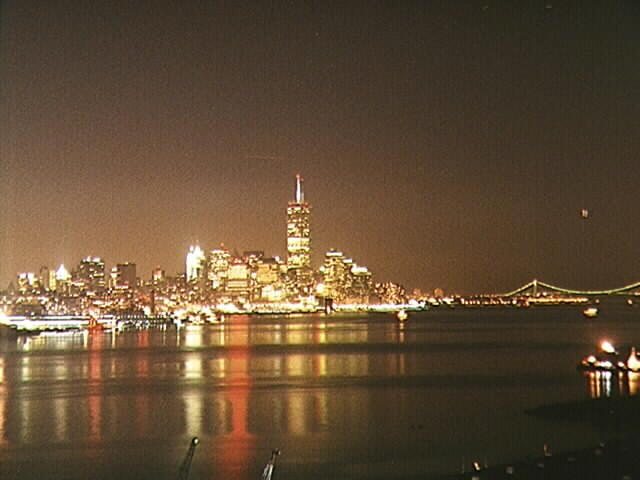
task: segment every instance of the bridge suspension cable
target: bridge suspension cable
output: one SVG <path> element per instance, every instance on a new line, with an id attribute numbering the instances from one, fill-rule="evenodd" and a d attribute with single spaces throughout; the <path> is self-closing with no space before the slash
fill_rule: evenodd
<path id="1" fill-rule="evenodd" d="M 640 282 L 637 282 L 618 288 L 602 290 L 580 290 L 564 288 L 534 279 L 530 282 L 510 292 L 503 295 L 504 297 L 518 296 L 530 289 L 532 290 L 534 295 L 538 294 L 538 289 L 541 288 L 551 291 L 571 295 L 582 295 L 586 296 L 601 295 L 609 295 L 625 293 L 638 289 L 640 289 Z"/>

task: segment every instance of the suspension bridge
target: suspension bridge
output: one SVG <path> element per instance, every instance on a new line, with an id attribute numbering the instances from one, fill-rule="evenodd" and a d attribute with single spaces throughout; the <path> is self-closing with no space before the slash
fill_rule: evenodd
<path id="1" fill-rule="evenodd" d="M 560 287 L 535 279 L 528 283 L 510 292 L 500 295 L 504 297 L 531 296 L 539 296 L 547 294 L 560 294 L 574 296 L 594 296 L 617 295 L 629 295 L 637 293 L 640 294 L 640 281 L 618 288 L 603 290 L 579 290 Z"/>

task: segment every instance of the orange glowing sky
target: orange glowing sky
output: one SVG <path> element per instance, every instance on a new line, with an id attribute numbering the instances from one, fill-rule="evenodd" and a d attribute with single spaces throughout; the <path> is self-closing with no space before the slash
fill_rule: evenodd
<path id="1" fill-rule="evenodd" d="M 330 247 L 337 247 L 373 271 L 376 280 L 394 280 L 412 287 L 462 292 L 505 292 L 537 277 L 554 284 L 578 288 L 612 288 L 640 279 L 640 231 L 636 203 L 640 172 L 640 6 L 635 2 L 566 1 L 300 2 L 171 2 L 167 1 L 51 2 L 5 0 L 0 5 L 0 221 L 0 285 L 3 289 L 18 271 L 37 271 L 41 265 L 73 267 L 84 255 L 101 256 L 110 264 L 135 261 L 143 278 L 158 264 L 172 274 L 183 270 L 184 255 L 194 241 L 209 249 L 223 242 L 233 250 L 263 249 L 269 255 L 285 255 L 285 211 L 297 172 L 306 178 L 306 197 L 313 207 L 312 230 L 315 266 Z M 591 210 L 588 222 L 580 219 L 580 208 Z"/>

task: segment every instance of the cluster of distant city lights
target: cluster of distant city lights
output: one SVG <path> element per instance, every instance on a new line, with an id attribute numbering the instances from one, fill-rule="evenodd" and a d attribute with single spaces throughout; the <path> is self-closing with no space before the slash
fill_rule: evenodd
<path id="1" fill-rule="evenodd" d="M 106 274 L 103 258 L 93 256 L 85 257 L 71 272 L 62 264 L 54 271 L 42 266 L 38 275 L 31 272 L 17 274 L 17 284 L 2 296 L 4 311 L 12 310 L 12 314 L 67 315 L 104 314 L 108 312 L 143 312 L 148 315 L 180 313 L 187 318 L 195 316 L 210 318 L 219 313 L 288 311 L 391 310 L 425 307 L 424 303 L 414 298 L 408 299 L 403 286 L 391 282 L 374 285 L 370 271 L 334 248 L 326 253 L 324 264 L 314 271 L 311 261 L 310 205 L 305 201 L 302 176 L 296 175 L 294 199 L 287 204 L 287 258 L 266 257 L 262 251 L 250 251 L 234 256 L 224 245 L 206 252 L 198 245 L 191 246 L 185 257 L 185 272 L 174 277 L 167 276 L 160 267 L 153 269 L 150 280 L 139 281 L 135 263 L 117 264 Z"/>
<path id="2" fill-rule="evenodd" d="M 147 315 L 168 314 L 191 318 L 215 318 L 217 314 L 245 312 L 253 313 L 335 311 L 397 311 L 401 309 L 422 309 L 438 305 L 485 306 L 527 305 L 553 303 L 585 303 L 592 294 L 624 293 L 639 288 L 640 284 L 632 284 L 621 289 L 590 292 L 564 289 L 536 280 L 506 294 L 466 297 L 446 297 L 439 288 L 429 296 L 416 291 L 409 296 L 402 286 L 391 282 L 373 283 L 371 272 L 344 255 L 341 251 L 333 249 L 326 253 L 323 265 L 314 271 L 311 261 L 311 246 L 310 205 L 305 200 L 302 176 L 296 174 L 294 199 L 287 204 L 287 258 L 266 257 L 262 251 L 247 251 L 235 256 L 222 245 L 207 252 L 198 245 L 191 246 L 185 257 L 185 272 L 174 277 L 167 276 L 161 267 L 153 268 L 150 280 L 141 282 L 137 276 L 136 263 L 115 264 L 107 276 L 104 261 L 99 257 L 85 257 L 71 272 L 62 264 L 54 272 L 43 266 L 38 275 L 30 272 L 18 274 L 17 284 L 0 298 L 0 310 L 14 314 L 97 315 L 138 312 Z M 587 219 L 589 211 L 583 210 L 580 215 Z"/>

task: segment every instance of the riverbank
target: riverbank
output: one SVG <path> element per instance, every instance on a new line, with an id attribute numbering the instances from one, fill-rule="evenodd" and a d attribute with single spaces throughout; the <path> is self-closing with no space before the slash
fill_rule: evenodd
<path id="1" fill-rule="evenodd" d="M 597 427 L 608 440 L 592 447 L 573 451 L 554 453 L 549 447 L 543 456 L 519 459 L 515 462 L 486 467 L 480 465 L 477 471 L 469 466 L 470 471 L 446 476 L 441 480 L 461 480 L 465 479 L 486 480 L 514 479 L 533 480 L 579 479 L 610 480 L 625 480 L 640 479 L 640 437 L 636 434 L 640 429 L 640 396 L 620 396 L 546 405 L 527 411 L 528 414 L 554 422 L 587 422 Z"/>
<path id="2" fill-rule="evenodd" d="M 640 440 L 630 437 L 604 443 L 587 449 L 533 458 L 525 458 L 516 462 L 493 466 L 474 471 L 445 476 L 440 480 L 506 480 L 510 479 L 531 480 L 566 480 L 570 479 L 583 480 L 631 480 L 640 478 L 640 457 L 637 453 L 640 446 Z"/>

